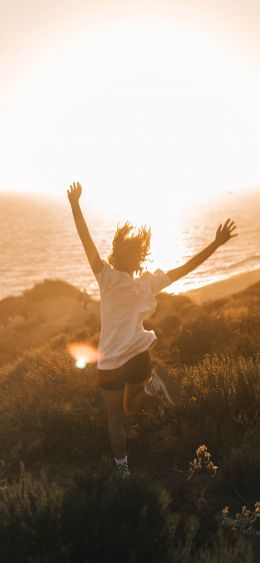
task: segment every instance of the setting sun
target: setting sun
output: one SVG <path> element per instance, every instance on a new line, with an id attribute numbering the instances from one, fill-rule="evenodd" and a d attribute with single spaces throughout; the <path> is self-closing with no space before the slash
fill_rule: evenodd
<path id="1" fill-rule="evenodd" d="M 24 85 L 12 98 L 3 120 L 1 153 L 5 155 L 2 163 L 1 185 L 60 195 L 68 182 L 76 177 L 88 186 L 88 200 L 93 203 L 99 202 L 99 210 L 117 210 L 122 213 L 134 214 L 139 221 L 138 210 L 145 209 L 149 220 L 170 205 L 189 205 L 232 187 L 237 188 L 256 183 L 259 179 L 258 150 L 260 139 L 260 126 L 259 95 L 249 65 L 235 57 L 229 45 L 199 28 L 182 28 L 176 24 L 150 20 L 146 26 L 131 23 L 117 28 L 109 26 L 72 37 L 68 41 L 55 46 L 39 69 L 35 68 L 34 54 L 30 55 L 33 72 Z"/>

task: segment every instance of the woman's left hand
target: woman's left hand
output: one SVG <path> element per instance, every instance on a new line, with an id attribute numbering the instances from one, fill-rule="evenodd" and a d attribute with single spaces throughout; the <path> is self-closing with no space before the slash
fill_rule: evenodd
<path id="1" fill-rule="evenodd" d="M 236 230 L 236 226 L 234 221 L 228 218 L 224 225 L 220 224 L 216 232 L 215 242 L 219 245 L 218 246 L 225 244 L 227 241 L 234 237 L 238 236 L 238 234 L 233 232 Z"/>

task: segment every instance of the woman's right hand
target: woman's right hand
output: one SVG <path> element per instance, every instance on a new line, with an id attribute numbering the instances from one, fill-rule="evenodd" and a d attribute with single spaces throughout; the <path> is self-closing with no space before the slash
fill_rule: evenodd
<path id="1" fill-rule="evenodd" d="M 76 183 L 74 182 L 67 191 L 69 201 L 70 201 L 71 206 L 72 206 L 78 202 L 82 192 L 82 190 L 81 186 L 79 182 Z"/>

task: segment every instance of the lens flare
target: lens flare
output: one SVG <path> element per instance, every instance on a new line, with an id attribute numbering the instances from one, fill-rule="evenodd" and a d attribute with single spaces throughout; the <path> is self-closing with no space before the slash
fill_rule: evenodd
<path id="1" fill-rule="evenodd" d="M 89 363 L 95 363 L 100 359 L 101 355 L 98 349 L 93 346 L 89 344 L 80 342 L 80 343 L 75 342 L 67 343 L 67 349 L 70 354 L 75 360 L 75 366 L 80 369 L 84 369 Z"/>
<path id="2" fill-rule="evenodd" d="M 87 363 L 86 359 L 84 357 L 80 356 L 76 359 L 75 364 L 75 366 L 80 369 L 84 369 L 86 367 Z"/>

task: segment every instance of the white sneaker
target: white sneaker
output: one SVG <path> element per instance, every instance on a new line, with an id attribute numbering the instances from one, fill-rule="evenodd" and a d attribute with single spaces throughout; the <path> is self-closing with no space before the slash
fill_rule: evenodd
<path id="1" fill-rule="evenodd" d="M 151 377 L 145 385 L 144 389 L 147 394 L 151 396 L 155 395 L 159 392 L 163 393 L 168 401 L 172 405 L 176 405 L 176 384 L 169 374 L 168 369 L 160 365 L 155 367 L 157 368 L 153 368 Z"/>
<path id="2" fill-rule="evenodd" d="M 126 463 L 120 463 L 122 464 L 118 464 L 117 466 L 119 473 L 120 477 L 124 479 L 130 477 L 130 473 L 129 471 L 128 464 Z"/>
<path id="3" fill-rule="evenodd" d="M 123 479 L 128 477 L 130 476 L 130 472 L 129 472 L 127 456 L 125 456 L 125 457 L 121 459 L 116 459 L 115 457 L 115 462 L 118 469 L 120 475 Z"/>
<path id="4" fill-rule="evenodd" d="M 144 386 L 144 390 L 148 395 L 153 396 L 157 394 L 157 393 L 161 391 L 161 386 L 157 376 L 156 371 L 154 368 L 151 373 L 151 376 Z"/>

